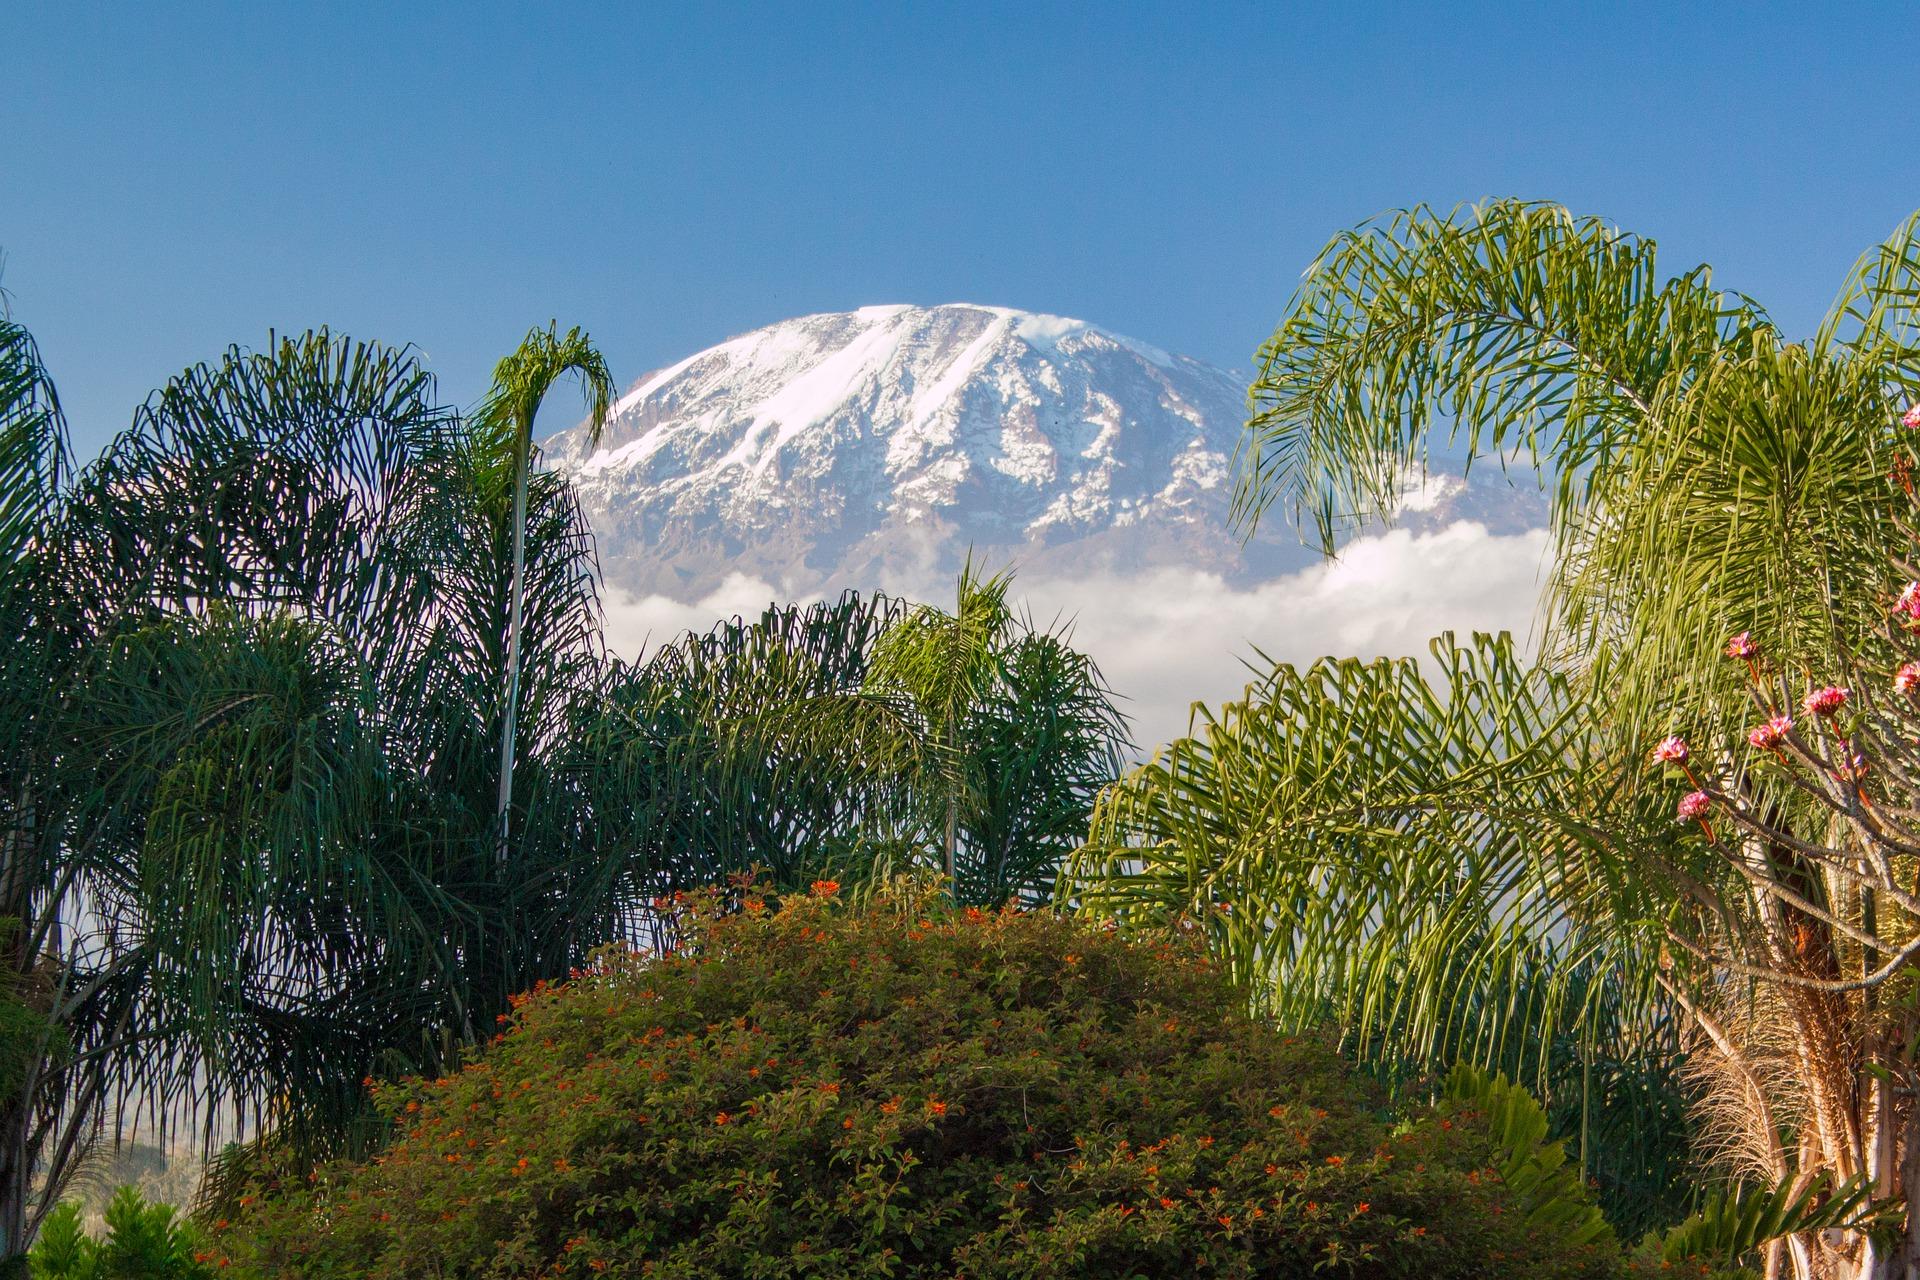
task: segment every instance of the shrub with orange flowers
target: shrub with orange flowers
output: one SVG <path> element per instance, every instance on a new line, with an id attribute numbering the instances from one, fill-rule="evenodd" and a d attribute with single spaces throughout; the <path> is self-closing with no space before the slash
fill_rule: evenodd
<path id="1" fill-rule="evenodd" d="M 755 887 L 688 903 L 681 948 L 663 957 L 608 951 L 588 973 L 522 997 L 502 1034 L 453 1077 L 378 1087 L 375 1098 L 395 1128 L 385 1151 L 265 1194 L 220 1234 L 237 1274 L 282 1277 L 895 1277 L 1175 1276 L 1572 1277 L 1618 1275 L 1623 1263 L 1610 1235 L 1574 1243 L 1544 1225 L 1522 1191 L 1499 1176 L 1504 1151 L 1477 1113 L 1449 1104 L 1398 1121 L 1321 1038 L 1284 1036 L 1246 1013 L 1244 995 L 1182 940 L 1132 941 L 1052 913 L 950 911 L 935 892 L 906 885 L 859 906 L 821 889 L 775 903 Z"/>

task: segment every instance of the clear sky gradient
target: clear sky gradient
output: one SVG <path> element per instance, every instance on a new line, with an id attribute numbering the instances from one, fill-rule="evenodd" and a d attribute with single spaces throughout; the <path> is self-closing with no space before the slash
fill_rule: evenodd
<path id="1" fill-rule="evenodd" d="M 1062 5 L 243 4 L 103 6 L 0 3 L 0 247 L 14 316 L 36 332 L 61 389 L 81 453 L 95 453 L 167 375 L 232 343 L 314 325 L 422 347 L 454 404 L 479 395 L 493 360 L 548 317 L 590 327 L 623 382 L 734 333 L 797 314 L 885 302 L 975 301 L 1072 315 L 1234 368 L 1245 368 L 1314 252 L 1337 230 L 1388 208 L 1510 194 L 1555 199 L 1656 237 L 1675 268 L 1711 260 L 1722 283 L 1756 296 L 1796 331 L 1813 326 L 1854 258 L 1920 204 L 1920 12 L 1914 5 Z"/>

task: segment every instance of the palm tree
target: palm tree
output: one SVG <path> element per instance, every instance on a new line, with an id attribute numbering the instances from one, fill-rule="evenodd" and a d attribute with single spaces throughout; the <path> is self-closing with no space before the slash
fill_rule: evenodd
<path id="1" fill-rule="evenodd" d="M 970 759 L 962 741 L 967 714 L 984 698 L 993 679 L 996 656 L 1007 644 L 1015 623 L 1005 598 L 1011 578 L 1007 572 L 979 578 L 969 556 L 958 581 L 955 611 L 950 614 L 930 605 L 921 605 L 887 630 L 875 646 L 871 679 L 877 687 L 896 690 L 908 697 L 923 716 L 937 763 L 933 772 L 943 868 L 950 882 L 957 884 L 956 861 L 963 808 L 973 787 L 967 775 Z"/>
<path id="2" fill-rule="evenodd" d="M 720 883 L 730 875 L 758 872 L 783 891 L 803 890 L 815 878 L 861 880 L 875 864 L 895 862 L 913 838 L 912 786 L 926 748 L 912 707 L 868 687 L 869 658 L 876 639 L 906 611 L 898 599 L 847 592 L 838 599 L 807 605 L 770 606 L 757 617 L 726 620 L 704 633 L 684 634 L 636 663 L 619 665 L 607 683 L 603 709 L 591 737 L 595 785 L 608 789 L 593 811 L 608 828 L 599 838 L 627 844 L 658 877 L 647 889 L 648 899 Z"/>
<path id="3" fill-rule="evenodd" d="M 620 849 L 589 842 L 587 733 L 605 674 L 590 546 L 580 509 L 561 478 L 521 474 L 434 398 L 433 382 L 410 352 L 311 333 L 190 369 L 153 396 L 98 461 L 67 483 L 57 404 L 23 333 L 8 331 L 0 406 L 6 547 L 0 609 L 7 630 L 5 730 L 21 748 L 6 760 L 4 875 L 8 926 L 0 1012 L 23 1005 L 41 1031 L 0 1111 L 0 1229 L 15 1250 L 95 1137 L 137 1104 L 164 1130 L 198 1116 L 210 1142 L 215 1103 L 295 1154 L 368 1140 L 363 1075 L 439 1068 L 490 1027 L 511 993 L 582 960 L 589 946 L 619 935 L 631 882 L 648 878 Z M 520 655 L 525 820 L 510 860 L 500 860 L 495 803 L 509 574 L 516 550 L 527 617 Z"/>
<path id="4" fill-rule="evenodd" d="M 1673 826 L 1671 800 L 1643 768 L 1652 741 L 1684 722 L 1702 740 L 1740 744 L 1753 706 L 1745 668 L 1716 657 L 1734 633 L 1765 634 L 1775 668 L 1799 680 L 1846 669 L 1851 649 L 1886 617 L 1888 567 L 1903 549 L 1897 420 L 1920 380 L 1920 225 L 1911 220 L 1863 260 L 1813 337 L 1790 342 L 1753 300 L 1715 288 L 1706 267 L 1664 277 L 1652 243 L 1553 206 L 1504 201 L 1446 215 L 1419 208 L 1338 236 L 1316 260 L 1261 357 L 1237 509 L 1249 521 L 1278 505 L 1309 522 L 1328 549 L 1360 520 L 1385 518 L 1440 441 L 1484 465 L 1535 464 L 1550 483 L 1557 552 L 1538 667 L 1489 642 L 1439 646 L 1439 669 L 1327 662 L 1302 673 L 1284 667 L 1107 797 L 1075 881 L 1108 909 L 1204 921 L 1226 953 L 1292 1017 L 1333 1010 L 1376 1055 L 1496 1061 L 1519 1045 L 1547 1065 L 1554 1043 L 1575 1043 L 1574 1080 L 1589 1081 L 1606 1041 L 1643 1046 L 1651 1063 L 1683 1037 L 1710 1098 L 1763 1117 L 1753 1177 L 1895 1180 L 1898 1140 L 1875 1141 L 1876 1070 L 1911 1067 L 1860 1052 L 1864 998 L 1762 978 L 1757 989 L 1731 960 L 1746 945 L 1846 968 L 1849 919 L 1891 908 L 1887 890 L 1835 885 L 1811 854 L 1760 839 L 1731 859 Z M 1916 1256 L 1888 1257 L 1853 1235 L 1799 1238 L 1774 1253 L 1803 1274 L 1899 1274 Z M 1767 1037 L 1801 1063 L 1842 1064 L 1823 1087 L 1782 1091 L 1750 1068 Z M 1828 818 L 1785 800 L 1771 816 L 1806 839 Z M 1819 1131 L 1865 1135 L 1848 1144 L 1806 1140 Z"/>
<path id="5" fill-rule="evenodd" d="M 58 520 L 69 462 L 65 427 L 56 395 L 29 333 L 7 319 L 0 319 L 0 643 L 8 656 L 0 665 L 0 738 L 10 745 L 0 756 L 0 1263 L 23 1250 L 34 1216 L 29 1197 L 33 1168 L 58 1122 L 41 1102 L 34 1084 L 56 1035 L 56 997 L 39 958 L 43 948 L 41 902 L 49 856 L 48 830 L 58 826 L 61 795 L 52 782 L 45 723 L 58 703 L 47 693 L 73 642 L 72 629 L 56 610 L 58 577 L 50 564 L 50 534 Z"/>
<path id="6" fill-rule="evenodd" d="M 478 424 L 493 450 L 511 459 L 513 482 L 512 528 L 513 532 L 512 575 L 507 619 L 506 692 L 500 739 L 499 787 L 496 816 L 502 858 L 509 838 L 525 600 L 525 529 L 528 485 L 533 463 L 532 428 L 540 406 L 552 384 L 569 373 L 581 379 L 588 410 L 588 444 L 598 445 L 615 389 L 605 361 L 578 325 L 561 337 L 554 323 L 545 330 L 532 328 L 518 349 L 501 360 L 495 368 L 493 389 L 478 415 Z"/>
<path id="7" fill-rule="evenodd" d="M 1065 635 L 1039 632 L 1008 607 L 1009 571 L 981 578 L 969 556 L 959 577 L 954 613 L 921 604 L 891 624 L 874 645 L 868 685 L 904 698 L 915 708 L 925 730 L 929 754 L 920 785 L 943 867 L 957 899 L 995 905 L 1011 896 L 1046 897 L 1058 862 L 1077 842 L 1093 795 L 1119 768 L 1128 734 L 1097 665 L 1067 645 Z"/>

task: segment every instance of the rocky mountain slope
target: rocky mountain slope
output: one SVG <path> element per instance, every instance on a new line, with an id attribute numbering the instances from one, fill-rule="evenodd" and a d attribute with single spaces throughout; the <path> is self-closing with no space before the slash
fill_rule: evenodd
<path id="1" fill-rule="evenodd" d="M 901 588 L 950 579 L 969 549 L 996 566 L 1011 562 L 1026 576 L 1126 575 L 1179 565 L 1245 584 L 1302 568 L 1315 559 L 1284 520 L 1270 518 L 1246 544 L 1228 526 L 1233 456 L 1246 419 L 1246 377 L 1072 319 L 957 303 L 936 307 L 878 306 L 790 320 L 742 335 L 642 378 L 619 402 L 597 450 L 578 427 L 545 441 L 546 460 L 570 473 L 590 511 L 608 584 L 633 592 L 696 599 L 733 573 L 770 583 L 793 597 L 853 586 Z M 1531 505 L 1506 486 L 1438 479 L 1412 498 L 1407 516 L 1418 528 L 1474 517 L 1500 532 L 1537 522 Z"/>

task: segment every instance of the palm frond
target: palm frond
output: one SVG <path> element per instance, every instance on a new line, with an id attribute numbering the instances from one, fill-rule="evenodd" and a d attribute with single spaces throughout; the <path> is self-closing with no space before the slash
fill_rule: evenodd
<path id="1" fill-rule="evenodd" d="M 1276 502 L 1313 520 L 1325 548 L 1367 516 L 1391 516 L 1407 483 L 1423 474 L 1436 427 L 1471 459 L 1520 457 L 1556 472 L 1556 509 L 1565 516 L 1584 505 L 1586 480 L 1631 443 L 1634 425 L 1691 379 L 1716 352 L 1770 326 L 1754 303 L 1716 290 L 1705 267 L 1663 280 L 1652 243 L 1553 205 L 1503 200 L 1443 215 L 1419 206 L 1336 236 L 1310 267 L 1278 330 L 1261 351 L 1235 506 L 1237 518 L 1250 522 Z"/>

